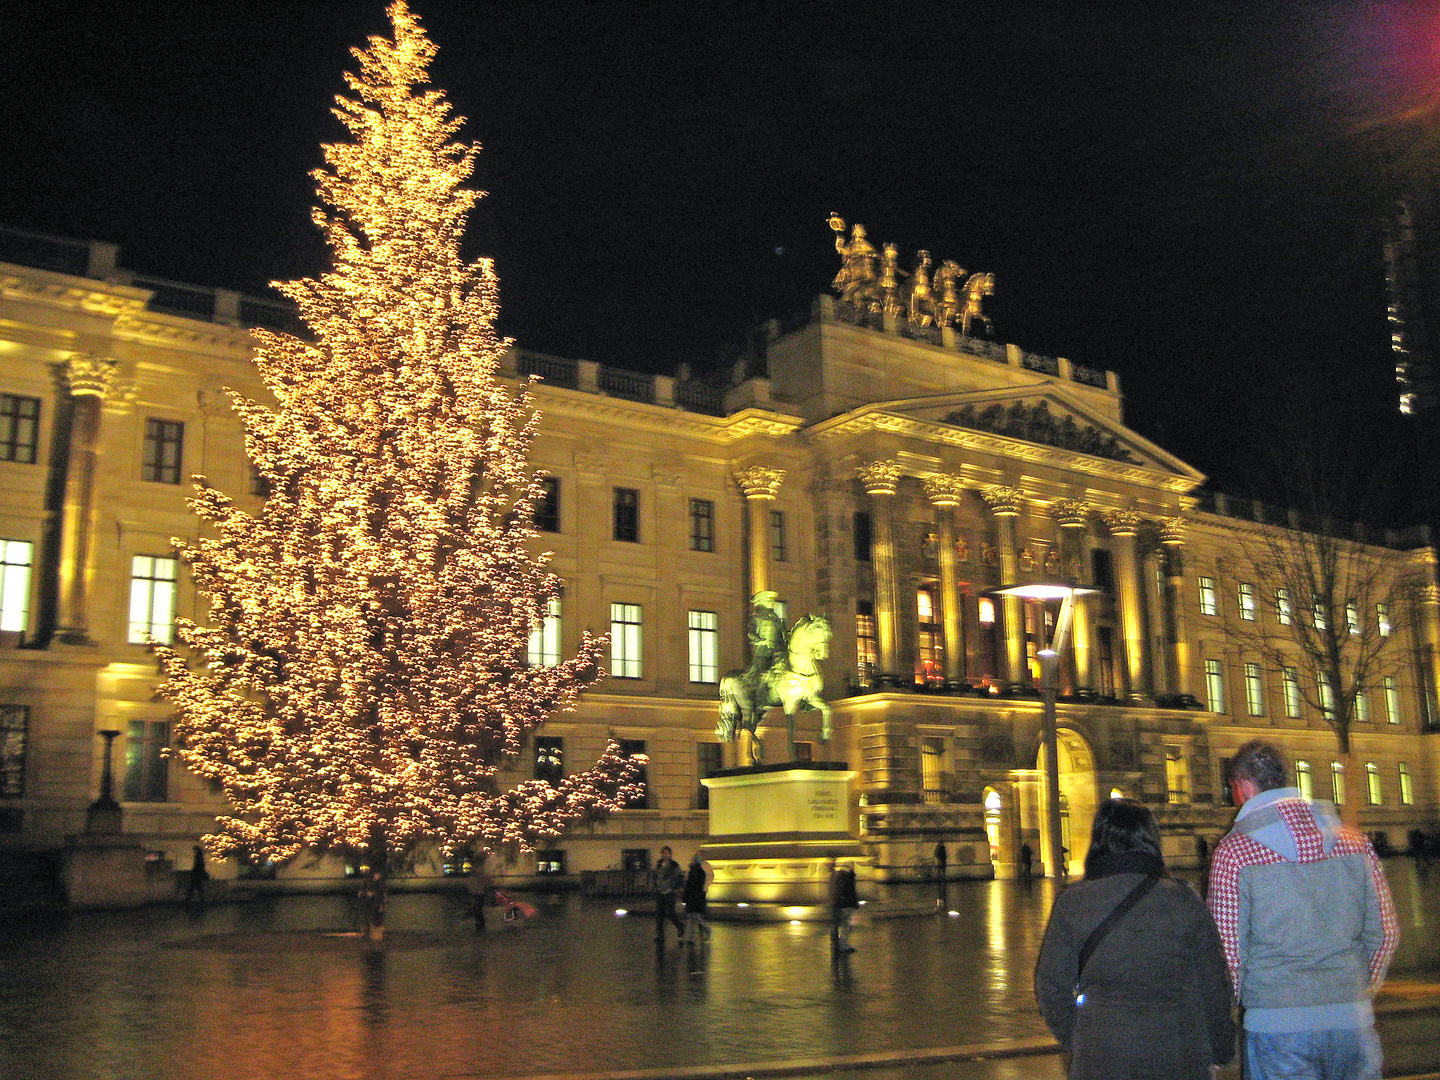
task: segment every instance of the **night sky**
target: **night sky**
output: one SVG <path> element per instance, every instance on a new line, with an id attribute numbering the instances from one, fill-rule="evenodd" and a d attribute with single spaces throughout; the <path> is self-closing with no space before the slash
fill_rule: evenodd
<path id="1" fill-rule="evenodd" d="M 1435 185 L 1427 112 L 1440 76 L 1440 13 L 1432 3 L 1145 3 L 587 4 L 413 0 L 440 53 L 434 75 L 483 147 L 477 185 L 490 192 L 471 219 L 474 252 L 495 255 L 502 282 L 503 330 L 528 348 L 647 371 L 709 365 L 757 319 L 794 312 L 827 287 L 838 265 L 825 219 L 832 210 L 900 247 L 907 267 L 918 248 L 998 276 L 990 309 L 999 339 L 1121 373 L 1129 423 L 1234 492 L 1266 494 L 1266 462 L 1282 417 L 1299 413 L 1331 449 L 1363 441 L 1362 466 L 1381 478 L 1396 468 L 1430 498 L 1435 420 L 1403 421 L 1395 414 L 1380 247 L 1386 205 L 1400 187 Z M 340 134 L 327 109 L 355 45 L 386 26 L 381 3 L 52 1 L 0 14 L 1 221 L 21 228 L 121 243 L 126 267 L 178 280 L 263 293 L 268 281 L 321 271 L 324 254 L 307 216 L 319 144 Z M 1386 513 L 1434 519 L 1434 503 L 1390 502 Z"/>

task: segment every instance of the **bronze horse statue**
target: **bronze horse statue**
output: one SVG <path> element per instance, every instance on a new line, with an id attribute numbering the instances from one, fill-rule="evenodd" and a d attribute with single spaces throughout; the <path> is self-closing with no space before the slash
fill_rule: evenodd
<path id="1" fill-rule="evenodd" d="M 795 739 L 795 711 L 800 708 L 819 711 L 822 716 L 821 741 L 828 742 L 831 730 L 830 709 L 821 696 L 823 682 L 817 661 L 827 657 L 832 630 L 824 616 L 807 615 L 798 620 L 790 633 L 785 657 L 770 670 L 756 674 L 737 670 L 727 673 L 719 684 L 720 718 L 716 731 L 722 741 L 736 741 L 741 730 L 751 733 L 750 748 L 751 765 L 761 764 L 763 755 L 757 732 L 768 708 L 783 707 L 787 720 L 789 741 L 793 758 Z"/>

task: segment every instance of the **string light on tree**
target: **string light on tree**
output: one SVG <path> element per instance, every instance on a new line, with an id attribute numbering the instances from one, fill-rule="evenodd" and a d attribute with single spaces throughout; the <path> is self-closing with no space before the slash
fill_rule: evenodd
<path id="1" fill-rule="evenodd" d="M 245 426 L 247 451 L 272 494 L 253 515 L 199 478 L 192 506 L 211 530 L 196 544 L 177 543 L 209 605 L 211 627 L 182 622 L 178 630 L 189 656 L 158 646 L 167 679 L 161 690 L 178 708 L 178 756 L 193 772 L 220 785 L 234 808 L 205 840 L 212 853 L 290 858 L 303 848 L 345 854 L 370 866 L 370 933 L 382 933 L 385 871 L 398 855 L 431 841 L 450 853 L 468 844 L 533 846 L 581 817 L 619 808 L 640 794 L 637 765 L 612 742 L 589 772 L 499 789 L 496 769 L 520 750 L 523 736 L 599 679 L 603 641 L 584 634 L 576 656 L 551 667 L 526 667 L 524 645 L 560 583 L 531 552 L 531 510 L 543 478 L 527 464 L 538 417 L 528 394 L 515 395 L 494 378 L 507 343 L 497 336 L 498 287 L 491 259 L 465 263 L 459 250 L 468 214 L 481 194 L 466 187 L 479 146 L 452 141 L 462 122 L 426 76 L 435 48 L 403 0 L 388 8 L 394 39 L 371 38 L 334 111 L 354 141 L 325 146 L 314 217 L 331 251 L 328 273 L 278 286 L 300 309 L 310 340 L 257 330 L 256 363 L 276 406 L 231 395 Z"/>

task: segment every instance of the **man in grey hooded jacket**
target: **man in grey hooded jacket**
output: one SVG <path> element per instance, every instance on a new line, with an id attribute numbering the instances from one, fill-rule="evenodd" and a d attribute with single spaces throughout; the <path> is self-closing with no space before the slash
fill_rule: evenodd
<path id="1" fill-rule="evenodd" d="M 1245 1009 L 1245 1074 L 1248 1080 L 1266 1080 L 1273 1077 L 1380 1080 L 1381 1057 L 1371 1001 L 1398 943 L 1398 926 L 1386 879 L 1368 840 L 1341 824 L 1331 804 L 1309 800 L 1288 783 L 1288 769 L 1279 749 L 1258 739 L 1241 747 L 1230 765 L 1229 784 L 1239 811 L 1231 832 L 1216 846 L 1210 873 L 1209 902 L 1224 945 L 1236 992 Z"/>

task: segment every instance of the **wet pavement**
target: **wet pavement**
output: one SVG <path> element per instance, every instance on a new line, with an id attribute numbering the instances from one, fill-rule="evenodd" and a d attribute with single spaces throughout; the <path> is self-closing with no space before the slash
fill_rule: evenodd
<path id="1" fill-rule="evenodd" d="M 917 887 L 888 890 L 858 921 L 854 955 L 832 959 L 824 924 L 715 924 L 709 947 L 653 946 L 654 920 L 641 912 L 617 918 L 615 904 L 573 896 L 536 899 L 537 917 L 506 925 L 491 912 L 489 931 L 475 935 L 464 894 L 396 895 L 390 905 L 391 940 L 382 952 L 367 950 L 352 936 L 351 900 L 342 896 L 291 897 L 216 906 L 196 916 L 172 907 L 125 913 L 10 917 L 0 947 L 0 1076 L 9 1080 L 236 1080 L 240 1078 L 429 1080 L 648 1071 L 650 1075 L 720 1075 L 752 1064 L 790 1062 L 812 1078 L 835 1075 L 877 1080 L 1058 1076 L 1058 1058 L 1033 1053 L 1047 1038 L 1033 1004 L 1031 974 L 1049 904 L 1048 882 L 1026 896 L 1013 881 L 951 885 L 950 904 L 959 914 L 886 915 L 933 907 L 932 895 Z M 1409 859 L 1388 861 L 1405 933 L 1382 1026 L 1393 1063 L 1430 1053 L 1440 1005 L 1440 872 L 1421 880 Z M 913 1051 L 1011 1043 L 1025 1039 L 1028 1057 L 930 1063 L 908 1060 Z"/>

